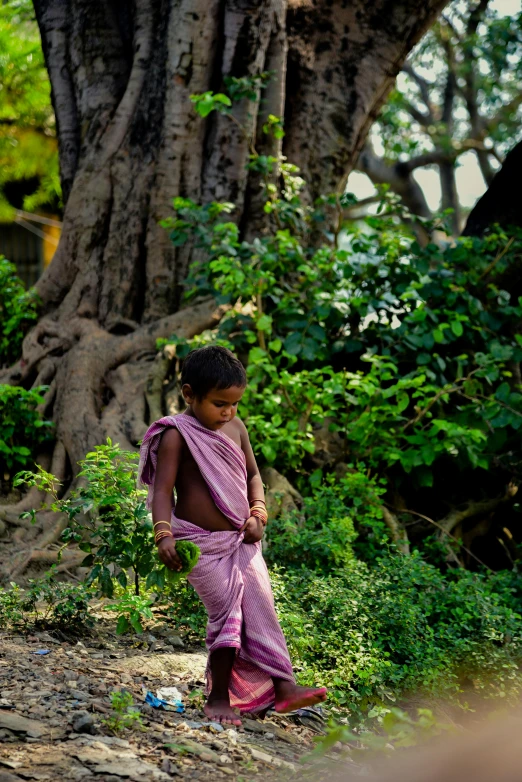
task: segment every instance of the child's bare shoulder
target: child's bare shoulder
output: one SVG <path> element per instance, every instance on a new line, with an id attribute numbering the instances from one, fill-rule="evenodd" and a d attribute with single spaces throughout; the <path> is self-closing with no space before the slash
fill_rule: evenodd
<path id="1" fill-rule="evenodd" d="M 243 421 L 236 415 L 232 421 L 231 424 L 234 428 L 237 434 L 240 438 L 242 443 L 246 438 L 248 441 L 248 432 L 246 427 Z"/>
<path id="2" fill-rule="evenodd" d="M 181 450 L 183 446 L 183 438 L 179 431 L 174 427 L 170 427 L 162 434 L 160 445 L 160 450 L 162 454 L 178 454 Z"/>

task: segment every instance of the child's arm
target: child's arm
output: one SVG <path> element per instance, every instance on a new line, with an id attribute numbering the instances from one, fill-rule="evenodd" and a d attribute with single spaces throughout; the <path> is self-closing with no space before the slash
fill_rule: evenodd
<path id="1" fill-rule="evenodd" d="M 236 418 L 240 430 L 241 438 L 241 445 L 242 449 L 245 454 L 247 475 L 247 491 L 250 504 L 255 500 L 264 500 L 264 491 L 263 484 L 246 428 L 242 421 Z M 252 515 L 243 526 L 242 530 L 245 532 L 244 543 L 253 543 L 259 541 L 263 537 L 264 531 L 264 527 L 260 519 Z"/>
<path id="2" fill-rule="evenodd" d="M 166 530 L 170 531 L 173 491 L 179 467 L 183 444 L 183 440 L 177 429 L 170 428 L 163 435 L 160 442 L 154 486 L 154 493 L 152 507 L 153 523 L 162 521 L 166 523 L 156 525 L 155 531 Z M 168 536 L 161 539 L 158 543 L 158 554 L 160 559 L 170 570 L 181 570 L 182 564 L 176 551 L 174 538 Z"/>

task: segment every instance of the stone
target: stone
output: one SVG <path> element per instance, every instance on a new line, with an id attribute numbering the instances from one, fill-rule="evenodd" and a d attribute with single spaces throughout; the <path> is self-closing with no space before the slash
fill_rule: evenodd
<path id="1" fill-rule="evenodd" d="M 272 757 L 266 753 L 254 747 L 250 746 L 249 748 L 253 759 L 270 764 L 272 761 Z"/>
<path id="2" fill-rule="evenodd" d="M 180 636 L 176 634 L 170 634 L 165 637 L 165 642 L 176 648 L 184 648 L 185 644 Z"/>
<path id="3" fill-rule="evenodd" d="M 80 712 L 75 718 L 73 722 L 73 729 L 76 733 L 80 734 L 85 733 L 93 735 L 96 731 L 93 715 L 89 714 L 85 712 Z"/>
<path id="4" fill-rule="evenodd" d="M 42 722 L 27 718 L 20 715 L 15 712 L 0 711 L 0 727 L 11 731 L 18 734 L 24 734 L 32 738 L 38 738 L 47 733 L 47 728 Z"/>
<path id="5" fill-rule="evenodd" d="M 69 696 L 77 700 L 86 701 L 92 699 L 90 694 L 81 690 L 71 688 L 69 691 Z"/>
<path id="6" fill-rule="evenodd" d="M 137 759 L 123 761 L 117 760 L 103 761 L 99 763 L 94 767 L 93 772 L 100 774 L 111 774 L 120 777 L 128 778 L 136 782 L 170 782 L 170 776 L 153 765 L 144 762 L 136 758 Z"/>
<path id="7" fill-rule="evenodd" d="M 20 777 L 14 775 L 6 771 L 0 771 L 0 782 L 20 782 Z"/>
<path id="8" fill-rule="evenodd" d="M 220 756 L 212 749 L 188 738 L 183 738 L 173 743 L 166 743 L 164 746 L 179 754 L 180 753 L 188 752 L 208 762 L 221 763 Z"/>

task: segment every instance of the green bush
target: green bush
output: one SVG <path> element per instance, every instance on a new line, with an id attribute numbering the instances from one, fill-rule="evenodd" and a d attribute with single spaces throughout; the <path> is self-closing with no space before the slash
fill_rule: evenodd
<path id="1" fill-rule="evenodd" d="M 8 589 L 0 589 L 0 628 L 13 628 L 27 631 L 36 628 L 54 628 L 67 629 L 76 632 L 92 626 L 94 622 L 89 614 L 89 602 L 94 595 L 85 584 L 74 584 L 58 581 L 54 566 L 40 579 L 31 580 L 28 587 L 23 589 L 12 582 Z"/>
<path id="2" fill-rule="evenodd" d="M 354 558 L 352 544 L 356 537 L 353 522 L 348 513 L 346 506 L 336 490 L 329 486 L 320 488 L 311 498 L 305 498 L 303 509 L 273 520 L 267 528 L 267 548 L 266 557 L 269 562 L 299 565 L 312 569 L 327 572 L 345 567 L 353 562 Z"/>
<path id="3" fill-rule="evenodd" d="M 26 291 L 23 284 L 16 274 L 16 266 L 0 255 L 0 367 L 9 365 L 18 359 L 21 351 L 22 341 L 30 326 L 38 318 L 38 298 L 34 290 Z"/>
<path id="4" fill-rule="evenodd" d="M 34 463 L 34 458 L 38 447 L 52 436 L 52 421 L 44 420 L 37 407 L 43 402 L 43 393 L 45 387 L 36 388 L 28 391 L 23 388 L 1 384 L 0 389 L 0 420 L 2 424 L 0 435 L 0 470 L 4 474 L 10 475 L 14 470 L 18 470 Z"/>
<path id="5" fill-rule="evenodd" d="M 320 683 L 329 687 L 333 701 L 357 715 L 367 714 L 373 708 L 389 705 L 410 691 L 430 696 L 465 700 L 468 690 L 486 697 L 514 697 L 522 691 L 522 679 L 519 668 L 522 651 L 522 617 L 511 608 L 506 595 L 514 590 L 504 579 L 460 570 L 444 575 L 415 553 L 408 558 L 391 552 L 372 567 L 358 561 L 332 576 L 305 569 L 272 570 L 272 580 L 278 611 L 300 682 L 310 684 Z"/>
<path id="6" fill-rule="evenodd" d="M 110 607 L 119 613 L 118 632 L 126 632 L 132 628 L 136 632 L 142 632 L 141 618 L 151 618 L 149 601 L 142 591 L 168 592 L 180 579 L 185 578 L 197 562 L 200 552 L 196 545 L 188 541 L 181 541 L 176 545 L 184 568 L 179 572 L 171 572 L 159 562 L 150 514 L 146 507 L 146 490 L 137 487 L 138 453 L 125 451 L 108 439 L 107 444 L 98 446 L 80 462 L 79 477 L 83 479 L 77 488 L 64 497 L 60 497 L 60 486 L 55 477 L 38 466 L 36 472 L 22 471 L 16 476 L 15 485 L 37 486 L 54 498 L 50 510 L 67 513 L 68 524 L 61 537 L 66 544 L 76 544 L 87 554 L 81 565 L 91 568 L 86 580 L 86 586 L 96 585 L 100 595 L 117 599 Z M 35 509 L 21 515 L 31 518 L 35 517 Z M 132 580 L 129 584 L 128 571 L 132 572 Z"/>

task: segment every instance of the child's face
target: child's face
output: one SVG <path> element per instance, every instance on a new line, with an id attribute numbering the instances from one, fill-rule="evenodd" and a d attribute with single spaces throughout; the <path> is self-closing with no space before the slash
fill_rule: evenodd
<path id="1" fill-rule="evenodd" d="M 190 386 L 185 384 L 182 389 L 184 399 L 191 408 L 194 414 L 203 426 L 214 431 L 217 431 L 234 418 L 237 412 L 238 404 L 242 397 L 245 390 L 244 387 L 233 386 L 227 389 L 213 389 L 202 399 L 198 398 L 194 395 Z"/>

